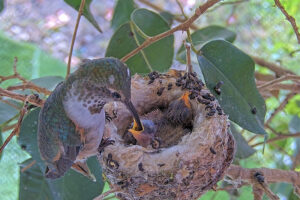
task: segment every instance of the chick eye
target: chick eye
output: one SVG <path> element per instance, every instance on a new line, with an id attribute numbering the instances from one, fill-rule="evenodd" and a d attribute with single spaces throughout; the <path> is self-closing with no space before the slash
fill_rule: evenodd
<path id="1" fill-rule="evenodd" d="M 117 99 L 122 97 L 120 95 L 120 94 L 116 92 L 113 92 L 112 95 L 112 97 Z"/>

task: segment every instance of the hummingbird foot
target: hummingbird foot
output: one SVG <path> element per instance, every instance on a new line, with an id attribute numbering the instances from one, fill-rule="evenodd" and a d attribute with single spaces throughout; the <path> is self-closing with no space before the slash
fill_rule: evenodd
<path id="1" fill-rule="evenodd" d="M 109 138 L 105 139 L 102 139 L 102 140 L 98 148 L 98 152 L 101 154 L 103 152 L 104 148 L 110 145 L 112 145 L 116 142 L 114 140 L 110 140 Z"/>

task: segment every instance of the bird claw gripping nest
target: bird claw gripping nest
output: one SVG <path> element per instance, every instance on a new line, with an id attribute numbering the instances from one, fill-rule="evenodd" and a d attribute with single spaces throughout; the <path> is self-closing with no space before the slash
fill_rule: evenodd
<path id="1" fill-rule="evenodd" d="M 132 78 L 132 100 L 141 117 L 144 128 L 142 131 L 136 130 L 131 115 L 123 105 L 118 103 L 107 104 L 106 109 L 107 113 L 117 111 L 118 116 L 105 126 L 105 136 L 115 141 L 114 145 L 107 146 L 99 157 L 105 175 L 112 186 L 120 188 L 117 197 L 121 199 L 196 199 L 210 189 L 214 188 L 217 182 L 222 179 L 226 170 L 234 159 L 234 140 L 229 131 L 228 117 L 223 112 L 216 100 L 196 75 L 173 70 L 165 74 L 160 74 L 152 71 L 147 77 L 136 75 Z"/>

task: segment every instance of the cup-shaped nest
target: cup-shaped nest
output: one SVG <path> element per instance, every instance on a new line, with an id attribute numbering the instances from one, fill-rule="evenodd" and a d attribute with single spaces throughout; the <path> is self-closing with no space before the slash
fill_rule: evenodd
<path id="1" fill-rule="evenodd" d="M 229 131 L 228 117 L 224 113 L 216 100 L 195 75 L 177 71 L 170 71 L 165 74 L 151 73 L 145 77 L 135 75 L 132 80 L 132 101 L 142 119 L 146 132 L 147 126 L 152 126 L 148 130 L 152 140 L 159 141 L 159 145 L 154 147 L 151 142 L 144 145 L 137 141 L 128 130 L 132 125 L 132 117 L 130 113 L 122 103 L 111 103 L 106 106 L 106 112 L 116 117 L 106 125 L 104 136 L 116 141 L 113 145 L 107 146 L 99 157 L 105 176 L 112 187 L 116 187 L 120 189 L 116 195 L 121 199 L 181 199 L 196 199 L 210 189 L 214 188 L 217 182 L 222 179 L 226 170 L 232 162 L 234 155 L 234 140 Z"/>

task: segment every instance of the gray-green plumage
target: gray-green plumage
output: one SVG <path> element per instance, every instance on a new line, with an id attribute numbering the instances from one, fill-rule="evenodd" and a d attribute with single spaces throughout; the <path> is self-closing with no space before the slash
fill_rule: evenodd
<path id="1" fill-rule="evenodd" d="M 60 83 L 47 99 L 40 113 L 38 131 L 38 141 L 40 153 L 48 167 L 46 171 L 46 177 L 51 178 L 57 178 L 62 176 L 71 166 L 77 170 L 82 170 L 88 173 L 88 169 L 85 169 L 86 164 L 85 162 L 86 158 L 96 154 L 103 135 L 105 120 L 105 116 L 103 106 L 110 101 L 123 101 L 132 112 L 135 118 L 139 121 L 138 116 L 130 100 L 130 72 L 126 65 L 117 59 L 113 58 L 102 58 L 104 59 L 87 60 L 73 73 L 64 82 Z"/>

